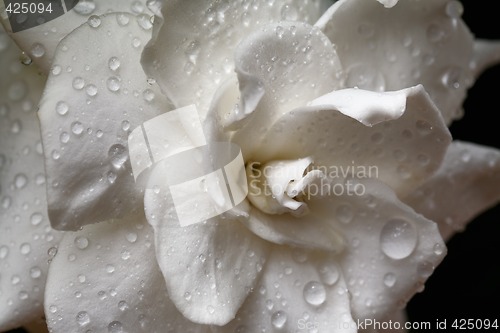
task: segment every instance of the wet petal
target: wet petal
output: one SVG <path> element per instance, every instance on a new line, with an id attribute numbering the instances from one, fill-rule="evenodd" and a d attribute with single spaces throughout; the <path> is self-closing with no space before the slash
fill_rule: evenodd
<path id="1" fill-rule="evenodd" d="M 256 161 L 267 161 L 274 158 L 287 159 L 294 159 L 312 156 L 316 167 L 322 167 L 328 176 L 335 179 L 352 178 L 379 178 L 400 193 L 407 193 L 423 182 L 439 167 L 451 137 L 438 111 L 420 85 L 397 92 L 377 93 L 355 89 L 335 91 L 312 102 L 310 106 L 294 110 L 281 117 L 271 128 L 258 146 L 254 157 Z"/>
<path id="2" fill-rule="evenodd" d="M 299 106 L 305 105 L 311 100 L 341 87 L 343 79 L 341 66 L 334 48 L 327 38 L 318 29 L 303 23 L 283 22 L 278 25 L 266 26 L 263 30 L 249 36 L 239 45 L 235 54 L 236 67 L 241 95 L 237 105 L 232 105 L 229 110 L 223 110 L 230 115 L 222 122 L 228 122 L 231 129 L 243 127 L 236 132 L 233 141 L 240 145 L 245 155 L 250 158 L 255 148 L 247 138 L 256 136 L 256 127 L 261 134 L 282 115 Z M 253 82 L 259 82 L 251 89 L 258 92 L 262 91 L 258 103 L 252 103 L 252 108 L 247 111 L 247 94 L 253 97 L 256 93 L 246 94 L 248 78 L 253 78 Z"/>
<path id="3" fill-rule="evenodd" d="M 56 12 L 62 15 L 41 25 L 36 26 L 27 30 L 12 33 L 12 29 L 10 23 L 6 20 L 0 20 L 15 41 L 21 48 L 44 72 L 48 73 L 55 55 L 57 44 L 65 37 L 75 29 L 92 17 L 102 15 L 108 12 L 126 12 L 137 15 L 144 15 L 143 20 L 149 20 L 151 14 L 146 5 L 147 0 L 80 0 L 76 6 L 63 15 L 64 9 L 52 1 L 54 16 Z M 76 1 L 64 1 L 66 6 Z M 126 17 L 122 20 L 127 21 Z"/>
<path id="4" fill-rule="evenodd" d="M 20 53 L 0 27 L 0 113 L 0 276 L 0 332 L 23 325 L 43 314 L 43 297 L 48 266 L 47 250 L 59 242 L 62 233 L 51 230 L 47 214 L 43 157 L 38 120 L 36 114 L 36 107 L 42 92 L 44 81 L 38 74 L 36 69 L 23 66 L 19 59 Z"/>
<path id="5" fill-rule="evenodd" d="M 169 105 L 151 80 L 147 79 L 139 64 L 140 52 L 152 33 L 141 25 L 142 17 L 126 14 L 109 14 L 86 24 L 75 30 L 59 44 L 53 66 L 59 70 L 50 74 L 40 107 L 39 115 L 42 127 L 43 142 L 46 152 L 47 186 L 50 218 L 53 228 L 74 230 L 85 224 L 122 216 L 132 208 L 141 206 L 142 195 L 134 180 L 129 159 L 127 140 L 130 132 L 145 121 L 167 110 Z"/>
<path id="6" fill-rule="evenodd" d="M 211 331 L 206 327 L 194 324 L 186 320 L 175 308 L 169 299 L 163 277 L 157 265 L 154 250 L 152 229 L 141 215 L 130 215 L 125 220 L 108 222 L 88 226 L 75 233 L 66 233 L 58 248 L 57 254 L 50 265 L 45 304 L 45 311 L 51 332 L 57 333 L 62 332 L 135 332 L 145 331 L 152 332 L 184 332 L 203 333 Z"/>
<path id="7" fill-rule="evenodd" d="M 309 202 L 311 210 L 317 210 L 319 214 L 336 216 L 332 221 L 346 239 L 346 250 L 339 260 L 351 296 L 351 304 L 354 318 L 362 320 L 368 318 L 381 320 L 390 313 L 404 307 L 406 303 L 416 292 L 420 291 L 425 281 L 444 257 L 446 249 L 436 224 L 417 213 L 400 201 L 391 189 L 381 182 L 369 180 L 360 182 L 353 182 L 353 187 L 358 189 L 355 195 L 328 196 Z"/>
<path id="8" fill-rule="evenodd" d="M 274 332 L 278 331 L 289 332 L 357 332 L 356 326 L 351 316 L 350 301 L 345 281 L 336 257 L 327 256 L 318 252 L 295 249 L 285 246 L 273 246 L 270 257 L 264 269 L 263 277 L 242 307 L 235 320 L 227 326 L 227 332 Z"/>
<path id="9" fill-rule="evenodd" d="M 443 238 L 448 239 L 457 231 L 463 230 L 466 224 L 483 211 L 500 202 L 500 151 L 495 149 L 464 142 L 455 141 L 449 147 L 442 165 L 433 177 L 403 200 L 417 211 L 438 224 Z"/>
<path id="10" fill-rule="evenodd" d="M 259 277 L 266 259 L 268 244 L 251 233 L 239 222 L 237 217 L 230 213 L 218 216 L 196 224 L 182 226 L 176 217 L 178 213 L 172 199 L 172 186 L 168 187 L 168 176 L 161 167 L 156 167 L 151 175 L 145 197 L 145 205 L 148 221 L 154 228 L 156 252 L 160 267 L 164 275 L 170 297 L 182 314 L 191 321 L 204 324 L 225 325 L 235 317 L 236 313 Z M 206 210 L 200 203 L 200 207 L 193 207 L 193 210 Z"/>
<path id="11" fill-rule="evenodd" d="M 397 90 L 422 83 L 442 113 L 447 124 L 461 116 L 461 108 L 467 89 L 473 82 L 472 72 L 469 66 L 473 58 L 473 38 L 460 17 L 463 9 L 461 3 L 455 0 L 421 1 L 400 1 L 392 9 L 387 9 L 375 1 L 355 0 L 343 0 L 334 4 L 316 23 L 337 47 L 337 52 L 344 67 L 347 71 L 347 86 L 379 91 Z"/>
<path id="12" fill-rule="evenodd" d="M 251 32 L 257 30 L 262 26 L 284 20 L 314 22 L 319 15 L 321 1 L 297 2 L 283 0 L 247 3 L 242 6 L 240 2 L 228 1 L 217 2 L 205 1 L 176 1 L 167 2 L 162 9 L 163 19 L 155 21 L 155 36 L 146 49 L 142 60 L 146 73 L 157 80 L 163 91 L 177 108 L 196 103 L 204 119 L 213 95 L 218 85 L 230 77 L 234 69 L 233 54 L 238 43 Z"/>

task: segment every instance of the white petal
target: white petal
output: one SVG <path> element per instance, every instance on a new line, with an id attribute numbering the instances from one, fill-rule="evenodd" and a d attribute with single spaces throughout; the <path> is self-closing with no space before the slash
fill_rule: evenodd
<path id="1" fill-rule="evenodd" d="M 46 152 L 47 186 L 50 218 L 53 228 L 74 230 L 85 224 L 122 216 L 132 208 L 141 206 L 142 196 L 139 187 L 135 184 L 129 159 L 127 140 L 130 131 L 147 120 L 168 110 L 168 104 L 153 84 L 149 84 L 139 62 L 142 49 L 152 33 L 141 26 L 141 17 L 122 13 L 96 17 L 94 21 L 75 30 L 59 44 L 53 66 L 59 70 L 50 74 L 40 106 L 39 116 L 41 121 L 43 142 Z"/>
<path id="2" fill-rule="evenodd" d="M 146 49 L 143 58 L 143 64 L 146 72 L 157 80 L 163 91 L 173 102 L 177 108 L 196 103 L 204 119 L 216 87 L 229 78 L 234 69 L 233 54 L 238 43 L 247 35 L 265 25 L 283 20 L 314 22 L 318 18 L 321 1 L 295 2 L 282 0 L 263 2 L 242 5 L 238 2 L 187 1 L 176 0 L 166 3 L 162 8 L 163 18 L 155 21 L 155 36 Z"/>
<path id="3" fill-rule="evenodd" d="M 44 81 L 38 74 L 36 69 L 23 66 L 19 60 L 20 52 L 0 27 L 0 113 L 0 293 L 0 332 L 19 326 L 43 315 L 43 298 L 47 269 L 48 249 L 58 243 L 62 233 L 51 230 L 47 214 L 43 157 L 38 120 L 36 116 L 36 107 L 42 92 Z"/>
<path id="4" fill-rule="evenodd" d="M 88 226 L 75 233 L 66 233 L 50 266 L 45 303 L 45 311 L 50 331 L 55 333 L 64 332 L 120 332 L 120 328 L 125 332 L 192 332 L 200 333 L 210 332 L 208 328 L 188 322 L 175 308 L 169 298 L 163 277 L 157 265 L 153 244 L 153 232 L 143 216 L 137 215 L 121 220 Z"/>
<path id="5" fill-rule="evenodd" d="M 347 72 L 347 86 L 379 91 L 402 89 L 422 83 L 442 113 L 447 124 L 461 116 L 461 106 L 466 94 L 466 89 L 472 84 L 473 78 L 469 65 L 473 58 L 473 38 L 461 19 L 462 5 L 457 1 L 440 0 L 432 1 L 419 1 L 415 0 L 399 1 L 392 9 L 387 9 L 375 1 L 357 0 L 341 0 L 333 5 L 315 25 L 319 26 L 336 46 L 341 61 Z"/>
<path id="6" fill-rule="evenodd" d="M 438 224 L 443 238 L 448 239 L 458 230 L 462 230 L 466 224 L 483 211 L 500 202 L 500 150 L 484 147 L 469 143 L 455 141 L 450 145 L 442 165 L 436 174 L 414 192 L 403 200 L 417 211 Z"/>
<path id="7" fill-rule="evenodd" d="M 318 210 L 318 214 L 333 215 L 335 226 L 346 238 L 347 250 L 339 259 L 351 297 L 351 308 L 355 319 L 371 318 L 380 320 L 404 305 L 420 288 L 445 255 L 446 249 L 436 224 L 413 211 L 396 197 L 393 191 L 381 182 L 370 180 L 356 183 L 364 191 L 358 191 L 361 195 L 328 196 L 318 200 L 310 200 L 310 210 Z"/>
<path id="8" fill-rule="evenodd" d="M 378 1 L 382 4 L 387 8 L 391 8 L 397 4 L 399 0 L 376 0 Z"/>
<path id="9" fill-rule="evenodd" d="M 450 135 L 438 111 L 420 85 L 397 92 L 381 93 L 371 93 L 360 90 L 337 91 L 320 98 L 310 106 L 294 110 L 281 117 L 271 128 L 257 147 L 254 155 L 255 161 L 267 161 L 276 157 L 284 159 L 295 159 L 311 156 L 316 166 L 325 167 L 328 175 L 332 178 L 358 177 L 359 166 L 363 167 L 370 178 L 379 178 L 396 190 L 398 194 L 407 193 L 428 178 L 439 166 L 451 139 Z"/>
<path id="10" fill-rule="evenodd" d="M 237 131 L 233 140 L 241 146 L 244 153 L 248 157 L 252 155 L 251 146 L 248 137 L 256 136 L 256 128 L 262 133 L 281 116 L 298 106 L 302 106 L 311 100 L 341 87 L 343 79 L 341 66 L 334 48 L 327 38 L 318 29 L 304 23 L 292 22 L 283 22 L 277 25 L 270 25 L 244 39 L 237 49 L 235 55 L 236 71 L 242 93 L 240 103 L 242 108 L 247 106 L 244 92 L 247 87 L 243 85 L 249 76 L 259 83 L 258 88 L 263 89 L 264 93 L 261 97 L 254 110 L 241 112 L 246 119 L 243 129 Z M 238 106 L 228 109 L 231 118 L 233 110 L 239 110 Z"/>
<path id="11" fill-rule="evenodd" d="M 159 264 L 164 275 L 170 297 L 181 313 L 191 321 L 206 324 L 223 325 L 232 320 L 259 276 L 266 258 L 268 244 L 247 230 L 237 219 L 229 214 L 219 216 L 193 225 L 181 226 L 176 217 L 176 209 L 168 185 L 168 176 L 161 167 L 161 163 L 152 172 L 145 195 L 145 205 L 148 221 L 154 228 L 156 251 Z M 204 206 L 192 209 L 204 210 Z"/>
<path id="12" fill-rule="evenodd" d="M 63 14 L 63 8 L 59 9 L 61 16 L 42 24 L 29 29 L 17 32 L 11 28 L 10 23 L 6 20 L 0 20 L 16 42 L 44 72 L 48 73 L 54 57 L 57 45 L 61 40 L 75 29 L 85 22 L 93 15 L 102 15 L 108 12 L 125 12 L 144 15 L 143 19 L 148 20 L 151 14 L 146 7 L 146 0 L 81 0 L 74 8 Z M 57 2 L 52 2 L 54 16 L 58 10 Z M 76 1 L 65 1 L 66 6 Z M 18 15 L 12 17 L 21 17 Z"/>
<path id="13" fill-rule="evenodd" d="M 336 258 L 318 252 L 299 250 L 284 246 L 274 246 L 260 282 L 249 296 L 234 321 L 225 328 L 224 332 L 344 332 L 357 332 L 356 326 L 351 316 L 350 301 L 343 274 Z"/>

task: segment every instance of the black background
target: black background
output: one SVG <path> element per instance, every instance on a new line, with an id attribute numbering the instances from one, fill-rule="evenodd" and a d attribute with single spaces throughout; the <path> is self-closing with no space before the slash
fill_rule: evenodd
<path id="1" fill-rule="evenodd" d="M 454 319 L 486 319 L 498 319 L 500 326 L 500 204 L 486 212 L 469 224 L 465 232 L 456 235 L 448 242 L 448 255 L 427 282 L 424 292 L 415 296 L 408 305 L 408 317 L 411 322 L 426 321 L 447 320 L 448 330 L 451 331 L 451 324 Z M 500 66 L 495 66 L 484 73 L 470 90 L 464 105 L 465 115 L 461 120 L 454 123 L 451 128 L 454 139 L 473 142 L 487 146 L 500 148 L 500 124 L 497 119 L 500 112 Z M 477 38 L 500 39 L 500 14 L 494 8 L 495 1 L 461 0 L 465 8 L 463 19 Z M 16 330 L 9 333 L 23 333 L 23 330 Z"/>

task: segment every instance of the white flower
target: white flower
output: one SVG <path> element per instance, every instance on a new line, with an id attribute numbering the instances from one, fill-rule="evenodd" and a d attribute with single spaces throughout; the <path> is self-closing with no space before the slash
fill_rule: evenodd
<path id="1" fill-rule="evenodd" d="M 44 311 L 51 331 L 169 332 L 304 331 L 316 328 L 319 332 L 356 331 L 355 321 L 370 318 L 381 321 L 400 317 L 398 311 L 421 286 L 446 253 L 442 237 L 451 235 L 450 218 L 457 227 L 498 200 L 499 152 L 465 143 L 452 143 L 446 124 L 457 118 L 467 88 L 479 70 L 494 60 L 494 52 L 474 52 L 474 40 L 460 19 L 460 9 L 456 1 L 383 1 L 350 0 L 337 2 L 319 18 L 319 2 L 268 1 L 264 2 L 211 2 L 201 1 L 168 1 L 161 10 L 153 5 L 154 25 L 145 14 L 111 13 L 91 18 L 56 45 L 61 36 L 48 36 L 44 47 L 48 55 L 36 59 L 44 69 L 54 56 L 39 112 L 45 156 L 48 214 L 54 229 L 79 231 L 56 234 L 62 238 L 49 268 Z M 187 144 L 181 147 L 176 127 L 164 134 L 155 117 L 190 105 L 200 113 L 207 142 L 228 141 L 241 147 L 250 193 L 246 200 L 234 209 L 200 224 L 179 226 L 167 181 L 178 176 L 164 170 L 165 162 L 156 163 L 135 182 L 128 153 L 147 154 L 145 160 L 159 162 L 146 146 L 128 145 L 130 132 L 140 125 L 148 143 L 174 138 L 165 148 L 173 154 L 189 146 L 195 135 L 187 130 Z M 2 227 L 12 231 L 8 241 L 0 238 L 0 250 L 26 252 L 18 238 L 35 208 L 22 203 L 25 197 L 18 167 L 7 163 L 13 155 L 6 156 L 0 170 L 9 190 L 18 195 L 19 207 L 1 209 Z M 1 320 L 2 329 L 16 326 L 37 312 L 11 290 L 4 299 L 15 298 L 18 305 Z M 14 134 L 15 121 L 0 132 L 4 154 L 23 150 L 8 142 L 24 145 Z M 5 268 L 12 272 L 18 266 L 24 279 L 28 279 L 31 265 L 15 265 L 11 254 Z M 38 34 L 25 32 L 18 43 L 25 46 L 43 40 Z M 79 14 L 58 18 L 62 35 Z M 29 186 L 36 179 L 35 160 L 26 169 Z M 34 141 L 36 129 L 25 129 L 24 142 Z M 32 259 L 39 265 L 48 259 L 36 250 Z M 23 211 L 25 224 L 15 224 L 16 211 Z M 96 11 L 102 13 L 106 7 L 99 1 Z M 2 293 L 10 282 L 1 279 Z M 41 303 L 41 294 L 28 293 Z M 194 165 L 185 165 L 184 173 L 192 171 Z M 362 167 L 375 174 L 359 174 Z M 23 288 L 33 288 L 23 280 Z"/>

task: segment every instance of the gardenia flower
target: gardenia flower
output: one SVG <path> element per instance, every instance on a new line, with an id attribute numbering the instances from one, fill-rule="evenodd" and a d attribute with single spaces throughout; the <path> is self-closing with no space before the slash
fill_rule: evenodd
<path id="1" fill-rule="evenodd" d="M 497 45 L 475 41 L 461 20 L 461 7 L 457 1 L 389 1 L 339 0 L 322 15 L 319 1 L 206 2 L 188 1 L 148 2 L 155 15 L 153 24 L 141 4 L 83 0 L 74 11 L 38 27 L 14 35 L 42 69 L 50 68 L 38 112 L 41 126 L 42 154 L 33 112 L 43 79 L 17 63 L 9 69 L 19 77 L 2 88 L 1 120 L 1 196 L 0 281 L 0 329 L 10 329 L 37 317 L 45 279 L 45 315 L 51 332 L 267 332 L 280 331 L 357 332 L 356 323 L 365 319 L 405 321 L 401 311 L 447 253 L 443 240 L 485 208 L 498 202 L 500 152 L 468 143 L 452 142 L 447 126 L 458 117 L 466 91 L 480 71 L 495 60 Z M 0 54 L 13 63 L 13 52 L 3 34 L 0 38 Z M 180 217 L 208 214 L 215 206 L 216 213 L 205 220 L 184 224 Z M 192 203 L 211 202 L 213 206 L 188 206 Z M 45 157 L 45 178 L 39 163 Z M 46 184 L 47 196 L 39 189 Z"/>

